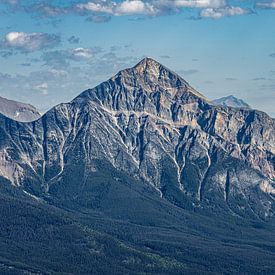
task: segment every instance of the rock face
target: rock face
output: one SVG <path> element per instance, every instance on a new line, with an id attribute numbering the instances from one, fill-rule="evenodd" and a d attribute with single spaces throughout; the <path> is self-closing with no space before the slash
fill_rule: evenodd
<path id="1" fill-rule="evenodd" d="M 0 174 L 16 186 L 20 187 L 33 196 L 47 198 L 64 196 L 71 197 L 82 196 L 86 180 L 93 179 L 93 175 L 99 168 L 98 161 L 107 163 L 117 170 L 125 172 L 134 179 L 139 179 L 155 189 L 163 199 L 184 208 L 209 209 L 218 208 L 235 215 L 266 218 L 272 216 L 274 211 L 275 147 L 275 121 L 263 112 L 246 109 L 238 109 L 225 106 L 216 106 L 195 90 L 183 79 L 152 59 L 146 58 L 134 67 L 120 72 L 109 80 L 94 88 L 86 91 L 69 103 L 59 105 L 48 112 L 40 119 L 31 123 L 19 123 L 2 116 L 0 118 Z M 72 185 L 72 181 L 77 182 L 70 193 L 66 186 Z"/>
<path id="2" fill-rule="evenodd" d="M 246 108 L 251 109 L 251 107 L 245 102 L 241 99 L 237 98 L 232 95 L 231 95 L 229 96 L 228 96 L 213 100 L 212 102 L 216 105 L 220 105 L 225 106 L 239 108 Z"/>
<path id="3" fill-rule="evenodd" d="M 0 97 L 0 113 L 14 120 L 22 122 L 30 122 L 38 119 L 42 116 L 40 114 L 35 107 L 31 105 L 18 102 L 6 99 L 7 98 Z"/>

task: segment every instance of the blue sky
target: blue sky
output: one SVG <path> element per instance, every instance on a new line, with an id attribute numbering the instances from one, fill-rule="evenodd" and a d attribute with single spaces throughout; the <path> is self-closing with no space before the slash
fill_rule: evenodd
<path id="1" fill-rule="evenodd" d="M 134 65 L 145 56 L 150 56 L 178 73 L 192 85 L 209 98 L 213 99 L 232 94 L 243 99 L 255 108 L 268 112 L 271 116 L 275 116 L 275 0 L 257 1 L 193 0 L 139 0 L 55 1 L 37 1 L 0 0 L 0 95 L 8 98 L 35 104 L 42 112 L 59 103 L 69 101 L 86 89 L 94 86 L 107 79 L 120 70 Z"/>

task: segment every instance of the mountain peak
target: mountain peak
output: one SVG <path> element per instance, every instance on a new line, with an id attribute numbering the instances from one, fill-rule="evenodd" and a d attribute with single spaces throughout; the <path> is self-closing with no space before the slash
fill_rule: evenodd
<path id="1" fill-rule="evenodd" d="M 154 91 L 156 87 L 160 87 L 169 92 L 173 95 L 184 92 L 189 92 L 199 98 L 204 98 L 202 99 L 207 100 L 206 98 L 192 87 L 190 85 L 188 82 L 176 73 L 152 58 L 146 57 L 133 67 L 134 68 L 129 69 L 135 71 L 135 76 L 144 83 L 143 87 L 148 86 Z"/>
<path id="2" fill-rule="evenodd" d="M 119 72 L 107 81 L 92 89 L 87 90 L 78 97 L 93 100 L 117 110 L 145 110 L 151 113 L 153 105 L 158 110 L 162 104 L 167 109 L 168 114 L 172 104 L 176 102 L 181 104 L 202 99 L 207 100 L 204 96 L 191 87 L 188 82 L 187 82 L 176 73 L 169 69 L 150 57 L 146 57 L 133 67 L 125 69 Z M 154 109 L 153 113 L 156 113 Z"/>
<path id="3" fill-rule="evenodd" d="M 134 68 L 137 70 L 139 70 L 143 72 L 146 70 L 159 69 L 161 67 L 163 67 L 164 66 L 152 58 L 148 57 L 146 57 L 140 61 Z"/>
<path id="4" fill-rule="evenodd" d="M 244 101 L 243 100 L 236 97 L 232 95 L 228 95 L 230 96 L 221 97 L 223 98 L 216 99 L 212 101 L 215 105 L 219 105 L 231 107 L 240 108 L 246 108 L 250 109 L 251 107 Z"/>
<path id="5" fill-rule="evenodd" d="M 8 117 L 14 120 L 24 122 L 28 122 L 36 120 L 41 116 L 38 110 L 33 106 L 32 105 L 19 102 L 12 100 L 10 100 L 0 96 L 0 113 L 7 117 Z"/>
<path id="6" fill-rule="evenodd" d="M 170 77 L 171 78 L 177 78 L 181 80 L 181 82 L 184 82 L 185 86 L 189 84 L 177 74 L 154 59 L 149 57 L 145 57 L 130 70 L 134 70 L 136 74 L 144 76 L 145 75 L 150 78 L 151 77 L 160 77 L 165 75 Z M 155 81 L 157 80 L 156 78 Z"/>
<path id="7" fill-rule="evenodd" d="M 134 66 L 130 68 L 121 71 L 113 77 L 111 79 L 116 82 L 124 85 L 133 89 L 140 87 L 145 91 L 150 93 L 159 90 L 165 91 L 174 94 L 181 90 L 187 91 L 187 90 L 191 89 L 190 85 L 183 79 L 180 76 L 157 61 L 149 57 L 145 57 L 138 63 Z"/>

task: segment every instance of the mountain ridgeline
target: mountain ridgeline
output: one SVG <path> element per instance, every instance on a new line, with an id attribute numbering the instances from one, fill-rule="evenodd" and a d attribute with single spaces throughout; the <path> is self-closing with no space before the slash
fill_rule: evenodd
<path id="1" fill-rule="evenodd" d="M 193 238 L 202 234 L 210 239 L 214 231 L 224 230 L 224 236 L 234 234 L 231 225 L 218 225 L 220 221 L 216 217 L 225 222 L 238 219 L 262 222 L 271 221 L 274 214 L 275 176 L 275 120 L 263 112 L 254 110 L 215 105 L 176 74 L 152 59 L 146 57 L 134 67 L 122 71 L 107 81 L 92 89 L 85 91 L 69 103 L 56 106 L 36 121 L 28 123 L 21 123 L 0 115 L 0 174 L 9 192 L 21 192 L 25 200 L 30 200 L 42 207 L 54 207 L 63 211 L 70 209 L 77 213 L 77 219 L 86 228 L 88 221 L 93 218 L 93 228 L 131 243 L 137 249 L 145 249 L 147 256 L 142 260 L 136 260 L 137 254 L 131 256 L 136 266 L 146 266 L 143 272 L 153 272 L 158 266 L 166 274 L 179 270 L 188 272 L 201 271 L 210 263 L 209 271 L 222 271 L 223 267 L 215 264 L 216 245 L 210 245 L 201 240 L 202 252 L 195 254 Z M 243 247 L 235 249 L 233 244 L 230 252 L 224 251 L 224 255 L 235 254 L 230 261 L 233 272 L 242 271 L 250 272 L 249 266 L 255 265 L 244 256 L 248 268 L 241 269 L 237 261 L 246 254 L 248 242 Z M 262 260 L 263 266 L 268 266 L 274 254 L 260 251 L 270 246 L 255 249 L 255 257 Z M 183 265 L 186 257 L 180 244 L 175 245 L 174 238 L 182 244 L 189 245 L 190 262 Z M 144 233 L 151 241 L 138 238 L 134 227 L 143 226 Z M 215 256 L 211 259 L 207 258 L 207 264 L 198 254 Z M 147 253 L 159 253 L 165 258 L 155 258 Z M 193 232 L 192 239 L 182 232 Z M 166 245 L 161 246 L 162 238 L 166 238 Z M 124 264 L 128 267 L 132 260 L 128 259 Z M 212 229 L 213 220 L 217 225 L 216 229 Z M 152 243 L 153 234 L 158 242 Z M 158 261 L 150 265 L 152 258 Z M 134 253 L 130 247 L 128 253 Z M 175 259 L 170 261 L 168 255 Z M 179 249 L 180 253 L 172 254 Z M 261 245 L 249 243 L 257 247 Z M 171 252 L 168 248 L 170 242 Z"/>

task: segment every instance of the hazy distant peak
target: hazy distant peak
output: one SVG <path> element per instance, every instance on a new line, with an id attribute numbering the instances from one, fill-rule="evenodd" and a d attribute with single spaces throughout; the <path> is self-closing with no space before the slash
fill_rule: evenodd
<path id="1" fill-rule="evenodd" d="M 41 116 L 38 110 L 33 106 L 32 105 L 19 102 L 1 97 L 0 98 L 0 113 L 14 120 L 22 122 L 28 122 L 36 120 L 40 118 Z"/>
<path id="2" fill-rule="evenodd" d="M 244 101 L 243 100 L 236 97 L 232 95 L 230 95 L 228 96 L 213 100 L 212 102 L 216 105 L 220 105 L 225 106 L 239 108 L 246 108 L 250 109 L 251 108 L 249 104 L 248 104 Z"/>

